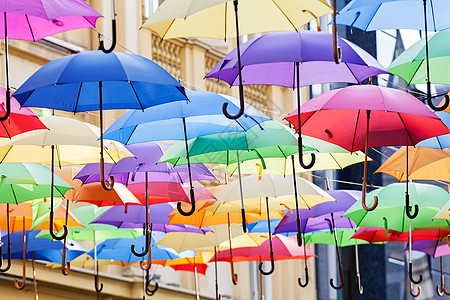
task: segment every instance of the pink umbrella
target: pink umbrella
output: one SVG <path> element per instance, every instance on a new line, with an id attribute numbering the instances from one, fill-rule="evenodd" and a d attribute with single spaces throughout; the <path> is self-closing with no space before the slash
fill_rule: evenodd
<path id="1" fill-rule="evenodd" d="M 48 36 L 67 31 L 80 28 L 93 28 L 97 19 L 102 16 L 94 9 L 82 0 L 24 0 L 20 1 L 14 0 L 3 0 L 0 4 L 0 12 L 3 13 L 3 18 L 0 17 L 0 38 L 5 39 L 6 82 L 6 110 L 5 114 L 0 120 L 6 120 L 9 116 L 11 110 L 10 103 L 9 69 L 8 66 L 8 38 L 21 40 L 36 41 Z"/>
<path id="2" fill-rule="evenodd" d="M 443 122 L 430 109 L 417 99 L 408 93 L 399 90 L 371 85 L 351 86 L 326 92 L 312 99 L 301 106 L 301 126 L 303 134 L 321 139 L 338 145 L 352 152 L 365 149 L 365 158 L 367 158 L 367 148 L 386 146 L 414 145 L 422 140 L 450 132 Z M 365 160 L 362 193 L 362 207 L 369 211 L 376 208 L 378 201 L 376 197 L 372 206 L 368 207 L 365 202 L 366 186 L 367 160 Z M 285 118 L 299 130 L 297 109 Z M 414 207 L 416 212 L 412 215 L 408 208 L 406 211 L 408 217 L 413 218 L 417 215 L 418 207 Z M 406 188 L 406 206 L 409 206 L 408 188 Z"/>

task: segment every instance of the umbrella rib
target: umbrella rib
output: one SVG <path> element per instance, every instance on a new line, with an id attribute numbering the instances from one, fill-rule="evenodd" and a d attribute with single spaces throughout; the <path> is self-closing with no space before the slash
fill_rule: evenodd
<path id="1" fill-rule="evenodd" d="M 79 91 L 78 92 L 76 101 L 75 105 L 74 114 L 76 114 L 78 105 L 79 99 L 81 93 L 81 89 L 83 84 L 83 82 L 81 82 L 79 87 Z"/>
<path id="2" fill-rule="evenodd" d="M 330 153 L 330 155 L 335 162 L 339 167 L 340 169 L 344 169 L 343 168 L 338 161 L 334 156 L 333 153 Z"/>
<path id="3" fill-rule="evenodd" d="M 414 141 L 413 141 L 411 136 L 404 122 L 400 113 L 397 113 L 402 123 L 409 138 L 413 146 L 415 145 Z"/>
<path id="4" fill-rule="evenodd" d="M 13 185 L 11 184 L 9 185 L 13 194 L 14 200 L 17 205 L 19 204 L 17 200 L 17 198 L 15 192 L 13 188 Z"/>
<path id="5" fill-rule="evenodd" d="M 130 80 L 130 84 L 137 99 L 142 111 L 144 111 L 144 108 L 135 89 L 132 82 Z"/>
<path id="6" fill-rule="evenodd" d="M 357 117 L 356 120 L 355 125 L 355 129 L 352 142 L 351 151 L 351 152 L 355 152 L 352 150 L 354 150 L 354 146 L 355 142 L 357 129 L 358 125 L 358 123 L 360 112 L 361 110 L 358 109 Z"/>
<path id="7" fill-rule="evenodd" d="M 28 15 L 25 15 L 26 20 L 29 27 L 30 32 L 32 36 L 33 42 L 37 42 L 36 41 L 33 31 L 31 27 L 31 25 L 29 21 Z"/>
<path id="8" fill-rule="evenodd" d="M 276 2 L 277 1 L 273 1 L 273 2 L 278 9 L 286 18 L 292 26 L 293 27 L 296 32 L 297 30 L 297 28 L 296 27 L 285 12 L 281 8 Z"/>
<path id="9" fill-rule="evenodd" d="M 3 121 L 1 121 L 1 123 L 5 131 L 8 136 L 9 139 L 11 139 L 11 137 L 6 127 L 5 126 Z"/>

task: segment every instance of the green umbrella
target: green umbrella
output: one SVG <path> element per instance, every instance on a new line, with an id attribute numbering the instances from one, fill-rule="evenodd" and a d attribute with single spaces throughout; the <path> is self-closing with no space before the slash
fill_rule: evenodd
<path id="1" fill-rule="evenodd" d="M 248 130 L 244 132 L 227 132 L 203 136 L 192 139 L 188 141 L 187 145 L 183 142 L 177 141 L 167 150 L 161 158 L 159 162 L 169 162 L 175 165 L 187 164 L 187 150 L 190 158 L 190 163 L 215 163 L 228 165 L 232 163 L 254 159 L 259 159 L 263 167 L 265 167 L 264 158 L 273 157 L 282 157 L 286 158 L 291 155 L 298 152 L 297 140 L 292 129 L 274 120 L 270 120 L 261 123 L 252 127 Z M 245 213 L 242 189 L 240 165 L 238 163 L 238 171 L 241 195 L 241 201 L 242 223 L 244 232 L 248 231 L 246 228 Z M 303 151 L 314 151 L 315 149 L 311 147 L 304 146 Z"/>
<path id="2" fill-rule="evenodd" d="M 450 194 L 441 188 L 433 185 L 428 184 L 410 183 L 409 188 L 410 201 L 412 201 L 412 206 L 416 205 L 421 208 L 416 218 L 412 219 L 408 218 L 404 218 L 406 208 L 403 202 L 405 191 L 405 183 L 395 183 L 373 191 L 368 194 L 370 200 L 374 195 L 378 197 L 379 209 L 372 211 L 367 211 L 358 207 L 360 200 L 351 206 L 344 215 L 354 220 L 358 226 L 378 227 L 383 223 L 385 229 L 391 229 L 403 232 L 409 232 L 409 278 L 412 283 L 419 284 L 422 280 L 422 274 L 416 281 L 412 276 L 412 264 L 411 255 L 412 231 L 422 229 L 448 229 L 450 224 L 447 220 L 437 219 L 433 220 L 433 218 L 440 209 L 446 203 L 450 200 Z"/>
<path id="3" fill-rule="evenodd" d="M 450 84 L 450 74 L 448 71 L 450 67 L 450 49 L 447 44 L 450 38 L 450 30 L 443 30 L 428 38 L 428 55 L 427 52 L 426 37 L 416 43 L 401 54 L 392 62 L 388 69 L 391 73 L 397 75 L 403 79 L 409 84 Z M 449 105 L 449 98 L 446 94 L 445 98 L 446 102 L 442 107 L 435 107 L 429 100 L 428 103 L 433 110 L 443 110 Z M 428 97 L 432 98 L 428 88 Z M 426 60 L 427 54 L 429 58 Z"/>
<path id="4" fill-rule="evenodd" d="M 47 201 L 37 201 L 31 205 L 32 209 L 33 219 L 32 223 L 31 230 L 33 230 L 40 225 L 46 220 L 49 218 L 50 212 L 50 205 L 52 204 Z M 61 204 L 62 202 L 62 198 L 56 198 L 53 204 L 53 210 L 56 211 Z"/>
<path id="5" fill-rule="evenodd" d="M 66 191 L 73 188 L 58 176 L 54 176 L 54 186 L 52 190 L 51 185 L 52 174 L 50 169 L 40 164 L 16 163 L 10 164 L 0 164 L 0 203 L 7 203 L 7 219 L 8 243 L 7 247 L 8 251 L 8 263 L 6 268 L 0 269 L 0 272 L 5 272 L 9 270 L 11 266 L 11 253 L 9 211 L 9 204 L 12 203 L 18 204 L 26 201 L 49 197 L 53 192 L 58 197 L 63 197 Z M 54 216 L 50 215 L 51 219 Z"/>

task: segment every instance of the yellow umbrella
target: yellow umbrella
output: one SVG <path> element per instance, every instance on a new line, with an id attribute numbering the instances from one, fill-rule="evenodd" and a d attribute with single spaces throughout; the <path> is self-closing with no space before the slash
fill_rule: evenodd
<path id="1" fill-rule="evenodd" d="M 408 147 L 408 172 L 409 180 L 440 180 L 450 182 L 450 148 L 438 149 L 422 147 Z M 387 159 L 385 163 L 376 170 L 375 173 L 382 172 L 390 175 L 394 177 L 399 181 L 406 181 L 406 151 L 407 147 L 402 147 Z"/>
<path id="2" fill-rule="evenodd" d="M 296 173 L 332 169 L 342 169 L 348 166 L 365 161 L 364 160 L 364 154 L 360 151 L 352 153 L 315 153 L 317 159 L 313 167 L 309 169 L 304 169 L 299 163 L 298 155 L 294 155 L 295 166 L 294 166 Z M 290 158 L 265 158 L 264 160 L 265 166 L 262 165 L 260 160 L 251 160 L 245 161 L 240 163 L 241 174 L 267 174 L 283 176 L 292 175 L 293 170 Z M 237 163 L 226 166 L 220 166 L 214 169 L 217 170 L 223 170 L 233 175 L 237 169 Z M 303 153 L 304 160 L 310 161 L 311 153 Z"/>
<path id="3" fill-rule="evenodd" d="M 153 30 L 159 34 L 161 38 L 190 37 L 207 37 L 227 40 L 236 36 L 235 8 L 239 10 L 239 34 L 243 35 L 264 32 L 295 30 L 305 25 L 315 18 L 332 13 L 332 8 L 323 0 L 241 0 L 237 1 L 221 0 L 188 1 L 184 0 L 166 0 L 159 7 L 142 26 Z"/>

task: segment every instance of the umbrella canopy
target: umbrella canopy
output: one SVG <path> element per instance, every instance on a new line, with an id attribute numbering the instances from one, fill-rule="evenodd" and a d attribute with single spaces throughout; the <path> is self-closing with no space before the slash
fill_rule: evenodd
<path id="1" fill-rule="evenodd" d="M 239 109 L 239 100 L 227 95 L 223 95 L 205 91 L 185 91 L 189 101 L 179 101 L 160 105 L 148 108 L 144 110 L 131 110 L 127 112 L 114 122 L 105 132 L 105 138 L 119 141 L 125 144 L 132 144 L 150 141 L 175 140 L 184 140 L 186 132 L 186 139 L 192 139 L 199 136 L 225 132 L 243 132 L 260 123 L 271 119 L 266 115 L 250 105 L 246 104 L 244 110 L 244 115 L 234 120 L 229 119 L 224 116 L 222 110 L 222 104 L 227 102 L 231 112 L 236 113 Z M 167 128 L 164 131 L 158 130 L 160 128 Z"/>
<path id="2" fill-rule="evenodd" d="M 304 234 L 305 243 L 324 244 L 335 245 L 334 234 L 330 232 L 329 228 L 325 230 L 316 231 Z M 355 246 L 355 244 L 360 245 L 365 244 L 369 243 L 363 240 L 356 240 L 351 238 L 355 232 L 355 228 L 341 228 L 336 230 L 337 242 L 337 246 L 340 247 Z"/>
<path id="3" fill-rule="evenodd" d="M 416 84 L 425 83 L 428 81 L 426 71 L 427 65 L 426 60 L 428 60 L 430 70 L 429 81 L 434 84 L 450 84 L 450 77 L 446 71 L 450 65 L 450 50 L 445 46 L 450 36 L 450 30 L 447 29 L 439 32 L 428 38 L 429 55 L 427 59 L 425 45 L 425 38 L 419 41 L 399 55 L 388 67 L 389 71 L 405 80 L 409 84 Z M 437 3 L 443 3 L 446 1 L 437 1 Z M 446 6 L 450 8 L 450 4 Z M 450 28 L 450 22 L 448 24 Z"/>
<path id="4" fill-rule="evenodd" d="M 236 36 L 234 9 L 239 9 L 239 28 L 241 35 L 263 32 L 298 29 L 317 17 L 332 13 L 332 10 L 325 0 L 317 0 L 285 1 L 281 0 L 273 1 L 243 0 L 237 1 L 233 9 L 233 1 L 222 0 L 208 1 L 193 1 L 171 0 L 161 4 L 157 11 L 144 23 L 143 27 L 153 29 L 163 38 L 186 37 L 206 37 L 217 38 L 226 40 Z"/>
<path id="5" fill-rule="evenodd" d="M 364 240 L 370 243 L 389 242 L 407 242 L 409 237 L 409 232 L 402 233 L 391 229 L 387 230 L 383 228 L 371 227 L 359 227 L 355 233 L 352 238 L 355 239 Z M 433 241 L 440 240 L 446 237 L 450 234 L 450 230 L 437 230 L 432 229 L 428 230 L 414 230 L 412 234 L 413 241 Z"/>
<path id="6" fill-rule="evenodd" d="M 73 259 L 81 255 L 86 252 L 86 249 L 77 242 L 72 240 L 68 241 L 65 247 L 62 241 L 52 241 L 48 239 L 35 238 L 39 231 L 25 231 L 26 249 L 25 259 L 31 259 L 32 253 L 33 251 L 36 259 L 61 264 L 62 258 L 62 250 L 64 246 L 66 249 L 66 258 Z M 23 232 L 16 232 L 11 234 L 12 255 L 12 259 L 22 259 L 23 251 Z M 2 236 L 2 242 L 7 243 L 7 236 Z M 2 258 L 6 258 L 6 253 L 4 253 Z"/>
<path id="7" fill-rule="evenodd" d="M 0 162 L 5 163 L 23 162 L 36 163 L 51 164 L 51 146 L 55 145 L 56 154 L 55 159 L 57 165 L 64 166 L 97 162 L 100 156 L 98 151 L 99 145 L 100 130 L 97 126 L 74 119 L 55 116 L 40 117 L 40 119 L 49 130 L 43 130 L 28 132 L 20 135 L 8 140 L 0 141 Z M 105 160 L 106 162 L 117 163 L 120 159 L 133 156 L 122 144 L 112 141 L 104 141 L 104 150 L 107 154 Z"/>
<path id="8" fill-rule="evenodd" d="M 366 125 L 366 111 L 370 111 L 370 115 L 368 147 L 414 145 L 423 140 L 437 135 L 448 134 L 449 130 L 438 117 L 416 98 L 405 92 L 395 89 L 370 85 L 352 86 L 341 89 L 335 89 L 317 96 L 301 106 L 302 123 L 301 125 L 303 134 L 325 140 L 338 145 L 352 152 L 365 149 Z M 296 110 L 285 118 L 298 129 L 297 112 Z M 349 122 L 343 120 L 355 120 Z"/>
<path id="9" fill-rule="evenodd" d="M 0 12 L 4 13 L 4 18 L 1 18 L 0 27 L 0 38 L 4 39 L 5 27 L 7 27 L 7 38 L 14 39 L 36 41 L 48 36 L 74 29 L 83 28 L 91 28 L 95 27 L 96 20 L 103 16 L 85 2 L 81 0 L 72 0 L 63 2 L 54 0 L 30 0 L 25 2 L 11 1 L 3 1 L 0 7 Z"/>
<path id="10" fill-rule="evenodd" d="M 423 30 L 425 27 L 423 17 L 419 17 L 424 15 L 424 3 L 426 4 L 427 18 L 427 30 L 434 31 L 439 31 L 450 27 L 450 22 L 445 16 L 444 12 L 450 9 L 450 4 L 444 0 L 434 0 L 430 1 L 414 0 L 353 0 L 344 7 L 339 13 L 336 18 L 336 24 L 345 25 L 358 28 L 364 31 L 370 31 L 384 29 L 412 29 Z M 417 18 L 411 18 L 412 15 L 417 16 Z"/>
<path id="11" fill-rule="evenodd" d="M 103 242 L 96 246 L 97 250 L 97 258 L 105 260 L 116 260 L 126 262 L 134 262 L 141 261 L 142 257 L 135 256 L 130 250 L 130 245 L 136 245 L 136 248 L 140 250 L 144 248 L 145 242 L 145 237 L 142 236 L 135 239 L 126 238 L 114 239 L 109 239 Z M 156 245 L 152 245 L 151 250 L 152 259 L 159 260 L 166 260 L 175 259 L 180 257 L 178 253 L 169 248 Z M 94 248 L 86 254 L 94 258 Z"/>
<path id="12" fill-rule="evenodd" d="M 242 178 L 243 191 L 244 199 L 257 198 L 250 207 L 245 206 L 250 212 L 257 213 L 261 213 L 266 212 L 261 199 L 268 197 L 271 204 L 273 199 L 276 204 L 272 205 L 272 210 L 284 210 L 286 207 L 291 208 L 295 206 L 293 194 L 294 190 L 292 179 L 286 177 L 274 175 L 262 175 L 260 180 L 259 175 L 255 174 Z M 240 198 L 240 188 L 238 180 L 235 180 L 217 190 L 214 194 L 217 200 L 217 204 L 214 204 L 206 209 L 217 213 L 239 211 L 240 207 L 238 201 Z M 299 203 L 301 208 L 310 208 L 320 203 L 330 201 L 334 201 L 333 197 L 328 194 L 317 186 L 301 177 L 297 177 L 298 196 L 301 201 Z"/>
<path id="13" fill-rule="evenodd" d="M 1 121 L 2 125 L 0 129 L 0 137 L 6 138 L 10 138 L 17 135 L 25 132 L 32 131 L 40 129 L 48 129 L 39 119 L 29 108 L 25 108 L 21 109 L 19 103 L 15 98 L 11 98 L 11 111 L 9 119 L 6 122 L 5 120 Z M 5 112 L 5 97 L 6 89 L 0 86 L 0 111 Z"/>
<path id="14" fill-rule="evenodd" d="M 401 147 L 384 162 L 374 173 L 382 172 L 395 177 L 398 181 L 402 181 L 406 180 L 406 170 L 408 170 L 408 174 L 409 180 L 440 180 L 450 182 L 450 149 L 439 149 L 420 147 L 411 148 Z M 408 168 L 406 165 L 405 155 L 409 155 Z"/>
<path id="15" fill-rule="evenodd" d="M 297 141 L 292 130 L 280 123 L 275 121 L 266 121 L 258 125 L 252 127 L 245 132 L 228 132 L 203 136 L 188 140 L 188 145 L 190 161 L 196 163 L 215 163 L 228 164 L 237 162 L 237 154 L 239 157 L 239 161 L 270 157 L 286 157 L 297 152 Z M 159 161 L 164 162 L 169 162 L 175 165 L 187 164 L 185 143 L 181 141 L 175 141 L 171 147 L 164 154 Z M 313 148 L 304 146 L 304 151 L 313 151 Z"/>
<path id="16" fill-rule="evenodd" d="M 86 51 L 78 54 L 66 56 L 53 60 L 42 67 L 24 82 L 14 94 L 22 106 L 41 107 L 76 112 L 100 110 L 99 98 L 102 91 L 102 109 L 141 109 L 171 101 L 186 100 L 183 87 L 167 72 L 158 65 L 150 60 L 141 56 L 127 53 L 105 53 L 101 51 Z"/>
<path id="17" fill-rule="evenodd" d="M 241 49 L 242 80 L 244 85 L 255 84 L 276 85 L 294 88 L 297 87 L 296 65 L 298 62 L 300 75 L 299 86 L 305 86 L 322 83 L 337 82 L 359 83 L 369 77 L 389 72 L 368 53 L 354 44 L 344 39 L 338 38 L 338 44 L 342 52 L 342 60 L 340 64 L 335 63 L 333 53 L 333 37 L 330 33 L 305 30 L 295 31 L 277 32 L 266 34 L 242 44 Z M 210 78 L 217 78 L 225 81 L 231 85 L 237 85 L 239 81 L 239 69 L 237 65 L 237 50 L 235 49 L 221 60 L 205 77 Z"/>
<path id="18" fill-rule="evenodd" d="M 214 255 L 214 252 L 210 251 L 203 251 L 199 252 L 196 252 L 198 256 L 192 257 L 184 257 L 171 260 L 167 260 L 161 263 L 155 262 L 164 266 L 168 266 L 177 271 L 182 271 L 197 272 L 201 274 L 205 275 L 206 271 L 208 267 L 208 263 Z"/>
<path id="19" fill-rule="evenodd" d="M 411 206 L 416 204 L 421 208 L 416 218 L 413 219 L 397 217 L 405 213 L 404 197 L 405 191 L 405 183 L 395 183 L 373 191 L 368 194 L 368 199 L 373 199 L 373 196 L 377 196 L 379 200 L 379 207 L 373 211 L 366 211 L 360 207 L 360 200 L 349 208 L 345 216 L 353 219 L 358 226 L 363 226 L 376 227 L 383 223 L 385 228 L 403 232 L 409 231 L 409 221 L 411 221 L 412 230 L 425 229 L 448 229 L 449 224 L 447 220 L 433 220 L 433 218 L 440 209 L 450 200 L 450 196 L 446 191 L 439 187 L 427 184 L 410 183 L 410 196 Z"/>
<path id="20" fill-rule="evenodd" d="M 428 139 L 424 140 L 417 144 L 418 147 L 426 147 L 438 149 L 443 149 L 449 147 L 450 147 L 450 134 L 445 134 Z M 441 119 L 446 126 L 450 128 L 450 110 L 448 111 L 439 111 L 435 112 L 436 115 L 441 118 Z"/>
<path id="21" fill-rule="evenodd" d="M 307 259 L 316 255 L 308 249 L 303 249 L 305 245 L 299 247 L 295 239 L 281 235 L 274 235 L 272 238 L 273 258 L 276 262 L 278 260 L 301 259 Z M 271 259 L 269 254 L 270 250 L 269 240 L 265 240 L 259 247 L 252 247 L 238 248 L 233 251 L 233 259 L 235 262 L 244 261 L 270 261 Z M 216 256 L 218 261 L 230 261 L 230 255 L 229 251 L 219 251 Z"/>
<path id="22" fill-rule="evenodd" d="M 420 251 L 425 253 L 435 258 L 443 256 L 448 255 L 450 254 L 450 247 L 449 247 L 446 239 L 439 239 L 435 240 L 426 240 L 416 241 L 412 243 L 412 250 Z"/>
<path id="23" fill-rule="evenodd" d="M 177 166 L 175 167 L 168 163 L 158 163 L 158 161 L 163 154 L 170 146 L 170 144 L 153 142 L 145 142 L 126 146 L 127 150 L 132 153 L 135 157 L 123 158 L 115 164 L 105 164 L 105 173 L 109 175 L 114 174 L 116 182 L 119 182 L 128 185 L 145 182 L 145 172 L 147 172 L 149 182 L 169 182 L 182 183 L 189 182 L 187 166 Z M 75 179 L 79 179 L 84 183 L 100 182 L 99 168 L 99 164 L 87 164 L 76 174 Z M 192 180 L 217 180 L 214 176 L 204 164 L 193 164 L 191 166 Z"/>

